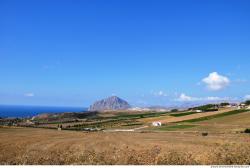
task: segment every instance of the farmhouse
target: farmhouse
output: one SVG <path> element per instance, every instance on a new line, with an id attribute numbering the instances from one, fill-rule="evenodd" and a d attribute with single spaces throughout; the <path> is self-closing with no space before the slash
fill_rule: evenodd
<path id="1" fill-rule="evenodd" d="M 163 124 L 160 122 L 153 122 L 152 125 L 155 126 L 161 126 Z"/>

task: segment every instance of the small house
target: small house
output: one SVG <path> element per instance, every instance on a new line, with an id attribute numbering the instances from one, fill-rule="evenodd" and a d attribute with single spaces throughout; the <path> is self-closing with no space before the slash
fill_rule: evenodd
<path id="1" fill-rule="evenodd" d="M 160 122 L 153 122 L 152 125 L 155 126 L 161 126 L 163 124 Z"/>

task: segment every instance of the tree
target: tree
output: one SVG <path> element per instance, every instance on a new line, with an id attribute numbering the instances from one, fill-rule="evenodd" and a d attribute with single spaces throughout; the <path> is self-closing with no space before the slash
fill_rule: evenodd
<path id="1" fill-rule="evenodd" d="M 229 103 L 225 102 L 224 102 L 220 104 L 220 106 L 224 106 L 231 105 Z"/>
<path id="2" fill-rule="evenodd" d="M 246 105 L 250 105 L 250 100 L 248 100 L 246 101 L 245 102 Z"/>
<path id="3" fill-rule="evenodd" d="M 192 109 L 197 110 L 201 110 L 206 112 L 211 111 L 218 111 L 218 105 L 216 104 L 206 104 L 208 105 L 199 106 Z"/>
<path id="4" fill-rule="evenodd" d="M 178 109 L 172 109 L 171 112 L 178 112 Z"/>
<path id="5" fill-rule="evenodd" d="M 244 133 L 250 133 L 250 129 L 245 129 Z"/>

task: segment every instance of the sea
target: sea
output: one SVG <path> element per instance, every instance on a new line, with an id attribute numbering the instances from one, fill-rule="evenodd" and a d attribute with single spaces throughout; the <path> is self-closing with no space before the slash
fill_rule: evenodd
<path id="1" fill-rule="evenodd" d="M 72 112 L 82 112 L 87 111 L 87 108 L 85 107 L 64 107 L 46 106 L 31 106 L 13 105 L 0 105 L 0 117 L 3 118 L 12 117 L 10 118 L 17 117 L 31 117 L 39 114 L 46 113 L 55 113 Z"/>

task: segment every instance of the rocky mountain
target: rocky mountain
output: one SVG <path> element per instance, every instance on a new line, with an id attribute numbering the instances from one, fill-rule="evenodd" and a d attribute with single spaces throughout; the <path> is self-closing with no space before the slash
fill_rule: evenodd
<path id="1" fill-rule="evenodd" d="M 116 96 L 111 96 L 113 97 L 109 97 L 105 99 L 103 99 L 94 103 L 94 104 L 89 107 L 89 111 L 98 111 L 115 110 L 123 110 L 127 109 L 131 107 L 128 103 L 128 102 Z"/>

